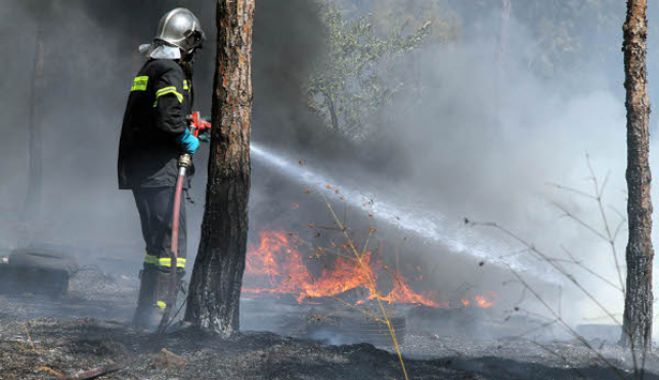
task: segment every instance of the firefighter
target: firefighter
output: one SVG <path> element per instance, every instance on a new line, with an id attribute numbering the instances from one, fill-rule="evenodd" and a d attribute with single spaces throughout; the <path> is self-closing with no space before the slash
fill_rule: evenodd
<path id="1" fill-rule="evenodd" d="M 118 163 L 119 189 L 132 190 L 140 219 L 142 232 L 146 245 L 146 253 L 140 277 L 141 281 L 137 308 L 132 323 L 136 328 L 152 330 L 157 326 L 167 305 L 166 297 L 171 279 L 170 270 L 177 270 L 179 282 L 184 273 L 186 262 L 186 230 L 184 205 L 181 205 L 178 260 L 173 263 L 170 256 L 173 200 L 178 171 L 177 166 L 178 157 L 183 153 L 194 154 L 199 146 L 199 140 L 190 133 L 188 117 L 191 113 L 193 99 L 192 78 L 192 63 L 196 51 L 202 47 L 205 36 L 198 19 L 192 12 L 184 8 L 177 8 L 164 15 L 159 24 L 156 36 L 151 44 L 140 46 L 140 51 L 146 55 L 146 61 L 132 83 L 123 122 L 119 146 Z M 190 168 L 188 174 L 193 175 L 194 168 Z"/>

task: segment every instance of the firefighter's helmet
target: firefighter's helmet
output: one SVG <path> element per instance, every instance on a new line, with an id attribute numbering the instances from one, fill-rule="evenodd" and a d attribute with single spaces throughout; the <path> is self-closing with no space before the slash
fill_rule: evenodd
<path id="1" fill-rule="evenodd" d="M 155 39 L 157 41 L 162 41 L 168 44 L 178 47 L 186 53 L 191 54 L 196 48 L 201 48 L 202 44 L 205 39 L 205 35 L 202 29 L 198 18 L 189 10 L 185 8 L 176 8 L 164 15 L 160 21 Z"/>

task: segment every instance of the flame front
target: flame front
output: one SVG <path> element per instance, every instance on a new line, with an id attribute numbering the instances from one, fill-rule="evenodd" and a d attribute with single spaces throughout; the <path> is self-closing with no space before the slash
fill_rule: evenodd
<path id="1" fill-rule="evenodd" d="M 481 308 L 487 309 L 492 307 L 494 304 L 493 300 L 486 298 L 486 296 L 482 295 L 475 295 L 474 299 L 477 305 Z"/>
<path id="2" fill-rule="evenodd" d="M 387 296 L 382 296 L 381 299 L 389 303 L 406 303 L 423 305 L 434 308 L 440 307 L 439 303 L 412 290 L 409 284 L 399 271 L 397 271 L 392 275 L 393 279 L 393 288 Z M 372 295 L 373 299 L 376 296 Z"/>
<path id="3" fill-rule="evenodd" d="M 402 274 L 398 270 L 391 274 L 391 289 L 387 295 L 381 295 L 377 288 L 378 274 L 382 272 L 382 265 L 375 260 L 369 251 L 361 259 L 361 266 L 355 258 L 341 256 L 336 258 L 331 268 L 324 268 L 315 279 L 304 262 L 303 255 L 295 248 L 294 235 L 281 231 L 261 231 L 259 245 L 250 245 L 247 252 L 245 276 L 250 280 L 267 279 L 267 286 L 243 286 L 243 294 L 290 294 L 300 303 L 308 299 L 327 297 L 334 297 L 355 289 L 363 289 L 367 295 L 359 303 L 369 300 L 380 300 L 389 303 L 414 304 L 435 308 L 449 305 L 445 303 L 440 303 L 413 290 Z M 461 300 L 464 306 L 474 305 L 483 308 L 490 308 L 494 302 L 483 296 L 476 296 L 473 301 Z"/>

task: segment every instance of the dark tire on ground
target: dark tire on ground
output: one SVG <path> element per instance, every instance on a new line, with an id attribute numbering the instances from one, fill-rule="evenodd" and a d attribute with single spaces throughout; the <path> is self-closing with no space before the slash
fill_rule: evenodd
<path id="1" fill-rule="evenodd" d="M 354 342 L 367 342 L 379 346 L 393 346 L 392 337 L 387 325 L 380 321 L 376 321 L 364 319 L 347 323 L 341 327 L 340 331 L 345 334 L 348 338 Z M 390 321 L 399 344 L 403 344 L 406 334 L 406 319 L 403 317 L 391 317 Z"/>
<path id="2" fill-rule="evenodd" d="M 13 267 L 19 268 L 37 268 L 45 270 L 63 271 L 71 275 L 77 270 L 77 264 L 75 260 L 72 256 L 66 254 L 32 250 L 28 249 L 15 250 L 10 254 L 8 264 Z"/>
<path id="3" fill-rule="evenodd" d="M 0 266 L 0 288 L 3 293 L 19 295 L 27 293 L 55 297 L 67 294 L 70 276 L 77 270 L 77 264 L 71 256 L 65 254 L 25 249 L 13 251 L 10 255 L 8 263 Z"/>
<path id="4" fill-rule="evenodd" d="M 308 324 L 304 335 L 313 339 L 324 341 L 331 344 L 346 344 L 369 343 L 378 346 L 385 346 L 389 347 L 393 346 L 392 336 L 386 324 L 382 322 L 363 317 L 336 317 L 332 316 L 320 321 Z M 406 334 L 406 319 L 403 317 L 391 317 L 390 321 L 399 344 L 403 344 Z"/>

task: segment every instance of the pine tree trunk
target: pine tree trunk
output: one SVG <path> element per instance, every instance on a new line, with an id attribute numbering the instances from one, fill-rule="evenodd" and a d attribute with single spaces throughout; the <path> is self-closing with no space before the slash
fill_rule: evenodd
<path id="1" fill-rule="evenodd" d="M 650 190 L 651 176 L 648 158 L 649 154 L 649 119 L 650 109 L 646 78 L 647 0 L 628 0 L 627 18 L 623 28 L 624 34 L 623 50 L 624 54 L 627 119 L 627 134 L 628 164 L 626 174 L 628 189 L 628 203 L 627 207 L 629 236 L 626 253 L 627 273 L 622 343 L 636 350 L 651 350 L 653 307 L 652 278 L 653 247 L 651 241 L 652 219 L 652 206 Z"/>
<path id="2" fill-rule="evenodd" d="M 250 137 L 252 94 L 251 71 L 252 31 L 255 0 L 217 0 L 218 44 L 212 115 L 213 125 L 209 163 L 206 202 L 199 248 L 192 275 L 185 319 L 195 325 L 228 336 L 239 329 L 239 304 L 245 261 L 248 226 L 248 203 L 250 187 Z"/>
<path id="3" fill-rule="evenodd" d="M 497 56 L 497 63 L 501 72 L 506 66 L 507 53 L 509 42 L 509 34 L 510 20 L 512 12 L 512 4 L 511 0 L 501 0 L 501 8 L 500 27 L 498 43 Z"/>
<path id="4" fill-rule="evenodd" d="M 41 104 L 41 94 L 44 89 L 44 57 L 45 53 L 44 42 L 44 34 L 40 24 L 37 33 L 33 72 L 30 89 L 30 104 L 28 124 L 29 137 L 28 150 L 28 187 L 23 210 L 23 219 L 29 222 L 35 222 L 38 218 L 41 209 L 42 195 L 42 150 L 41 127 L 41 121 L 39 117 L 39 108 Z"/>

